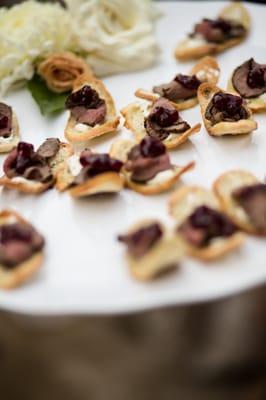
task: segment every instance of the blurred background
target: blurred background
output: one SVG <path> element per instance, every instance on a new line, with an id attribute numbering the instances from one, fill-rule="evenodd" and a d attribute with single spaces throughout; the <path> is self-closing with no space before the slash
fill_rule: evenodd
<path id="1" fill-rule="evenodd" d="M 20 3 L 24 1 L 25 0 L 0 0 L 0 6 L 11 6 L 11 5 Z M 41 2 L 58 2 L 62 4 L 64 3 L 63 0 L 38 0 Z M 262 3 L 266 4 L 266 0 L 248 0 L 248 2 L 258 3 Z M 162 1 L 170 1 L 168 0 L 159 0 Z M 178 0 L 169 0 L 172 1 L 180 1 Z M 201 0 L 193 0 L 196 1 L 203 1 Z M 187 0 L 185 1 L 189 1 L 191 0 Z M 217 0 L 213 0 L 211 1 L 215 1 Z"/>

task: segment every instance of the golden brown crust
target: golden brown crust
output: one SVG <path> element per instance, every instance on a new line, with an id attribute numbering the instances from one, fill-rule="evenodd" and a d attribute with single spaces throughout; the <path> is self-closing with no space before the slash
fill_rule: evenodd
<path id="1" fill-rule="evenodd" d="M 126 257 L 132 276 L 139 281 L 149 281 L 178 266 L 184 255 L 185 249 L 183 241 L 178 237 L 166 231 L 164 227 L 160 224 L 164 233 L 162 239 L 146 253 L 143 257 L 136 259 L 131 256 L 127 253 Z M 159 223 L 155 220 L 144 220 L 134 225 L 128 232 L 129 233 L 153 223 Z"/>
<path id="2" fill-rule="evenodd" d="M 218 82 L 220 71 L 217 61 L 212 57 L 206 56 L 197 63 L 195 65 L 189 73 L 189 75 L 198 75 L 198 78 L 214 84 Z M 179 111 L 189 109 L 197 105 L 198 101 L 197 96 L 186 100 L 181 100 L 177 102 L 171 101 L 171 102 Z M 142 99 L 153 102 L 161 97 L 157 94 L 143 89 L 139 89 L 135 92 L 135 96 Z"/>
<path id="3" fill-rule="evenodd" d="M 144 126 L 145 115 L 145 111 L 144 106 L 138 103 L 131 103 L 126 107 L 121 110 L 121 113 L 125 119 L 125 123 L 124 124 L 126 128 L 132 132 L 136 141 L 140 142 L 147 134 L 146 130 Z M 201 124 L 199 123 L 194 126 L 190 128 L 186 131 L 180 134 L 171 135 L 166 139 L 162 141 L 167 149 L 172 149 L 176 148 L 186 141 L 187 141 L 190 136 L 199 132 L 201 128 Z M 147 111 L 150 107 L 150 105 L 147 105 Z"/>
<path id="4" fill-rule="evenodd" d="M 43 183 L 35 181 L 24 179 L 17 176 L 18 180 L 9 178 L 4 174 L 0 179 L 0 186 L 4 186 L 6 188 L 10 189 L 14 189 L 20 192 L 28 194 L 40 194 L 44 192 L 49 189 L 53 185 L 50 183 Z M 60 149 L 56 156 L 52 158 L 49 162 L 52 172 L 56 180 L 59 172 L 64 161 L 68 157 L 74 153 L 70 145 L 62 142 L 60 145 Z"/>
<path id="5" fill-rule="evenodd" d="M 11 135 L 13 136 L 12 141 L 8 142 L 5 142 L 1 143 L 0 141 L 0 153 L 5 153 L 9 152 L 15 147 L 16 147 L 19 142 L 20 138 L 19 125 L 17 117 L 14 111 L 13 110 L 12 119 L 12 131 Z"/>
<path id="6" fill-rule="evenodd" d="M 141 99 L 143 99 L 149 101 L 154 102 L 160 98 L 160 95 L 149 91 L 144 89 L 137 89 L 135 92 L 135 96 Z M 173 103 L 176 107 L 176 103 L 173 102 Z"/>
<path id="7" fill-rule="evenodd" d="M 217 54 L 222 52 L 239 44 L 245 40 L 249 32 L 250 28 L 250 17 L 248 11 L 241 3 L 237 2 L 236 3 L 232 3 L 227 6 L 220 12 L 219 16 L 228 19 L 232 19 L 237 21 L 241 23 L 245 27 L 247 32 L 244 36 L 240 38 L 230 39 L 222 44 L 208 43 L 207 41 L 203 41 L 194 46 L 191 46 L 191 39 L 187 38 L 179 43 L 175 50 L 175 56 L 178 60 L 183 61 L 187 61 L 192 59 L 196 59 L 210 54 Z"/>
<path id="8" fill-rule="evenodd" d="M 11 271 L 7 270 L 0 266 L 0 288 L 7 290 L 13 289 L 19 286 L 26 281 L 28 281 L 32 276 L 32 275 L 38 271 L 44 259 L 44 256 L 42 252 L 37 252 L 39 253 L 34 254 L 30 259 L 16 267 L 15 269 Z"/>
<path id="9" fill-rule="evenodd" d="M 88 179 L 85 183 L 76 186 L 68 190 L 69 194 L 73 197 L 81 197 L 93 195 L 103 193 L 116 193 L 122 190 L 124 186 L 124 179 L 122 175 L 118 173 L 112 172 L 108 172 L 96 176 L 93 178 Z"/>
<path id="10" fill-rule="evenodd" d="M 191 136 L 200 132 L 201 128 L 201 123 L 199 123 L 188 129 L 188 130 L 181 134 L 176 134 L 171 137 L 171 135 L 166 139 L 163 142 L 167 149 L 169 150 L 174 149 L 178 147 L 182 144 L 186 142 Z"/>
<path id="11" fill-rule="evenodd" d="M 183 174 L 194 168 L 196 162 L 191 162 L 186 165 L 181 167 L 177 166 L 173 166 L 173 176 L 166 179 L 161 182 L 155 183 L 143 183 L 143 184 L 132 181 L 129 174 L 125 172 L 126 186 L 133 190 L 144 195 L 154 195 L 170 190 L 177 182 Z"/>
<path id="12" fill-rule="evenodd" d="M 58 170 L 57 176 L 56 189 L 61 192 L 67 190 L 70 195 L 74 197 L 81 197 L 88 196 L 101 193 L 115 193 L 120 191 L 124 186 L 125 181 L 122 173 L 112 172 L 108 172 L 100 174 L 92 178 L 88 178 L 87 182 L 71 187 L 71 186 L 75 178 L 71 169 L 69 162 L 71 158 L 71 154 L 70 157 L 66 157 L 64 161 Z M 77 163 L 79 158 L 78 153 L 73 156 L 77 158 Z"/>
<path id="13" fill-rule="evenodd" d="M 13 179 L 10 179 L 4 175 L 0 179 L 0 186 L 4 186 L 6 188 L 10 189 L 14 189 L 20 192 L 28 194 L 38 194 L 42 193 L 47 190 L 51 187 L 51 183 L 45 184 L 28 180 L 19 181 L 19 182 Z"/>
<path id="14" fill-rule="evenodd" d="M 207 247 L 202 249 L 198 249 L 194 247 L 189 247 L 189 253 L 191 256 L 206 262 L 214 261 L 215 260 L 221 258 L 242 246 L 245 240 L 244 234 L 240 233 L 236 233 L 230 237 L 225 239 L 215 240 Z"/>
<path id="15" fill-rule="evenodd" d="M 81 132 L 75 128 L 77 124 L 76 120 L 70 115 L 67 125 L 65 129 L 65 138 L 71 142 L 76 143 L 85 142 L 97 137 L 101 136 L 105 134 L 114 132 L 117 128 L 119 124 L 120 120 L 116 113 L 115 105 L 113 99 L 103 83 L 103 82 L 85 74 L 76 80 L 74 86 L 74 91 L 81 89 L 84 85 L 88 84 L 95 90 L 96 90 L 100 97 L 105 100 L 107 108 L 107 116 L 105 122 L 94 127 L 87 126 L 85 130 Z"/>
<path id="16" fill-rule="evenodd" d="M 213 187 L 214 192 L 218 199 L 221 207 L 224 211 L 232 220 L 232 221 L 244 231 L 254 235 L 263 235 L 257 231 L 250 221 L 248 216 L 242 207 L 234 200 L 232 196 L 232 192 L 237 189 L 242 187 L 259 183 L 258 179 L 252 174 L 246 171 L 242 170 L 232 170 L 234 171 L 229 171 L 223 174 L 214 182 Z"/>
<path id="17" fill-rule="evenodd" d="M 233 135 L 246 134 L 251 132 L 257 128 L 257 124 L 252 118 L 252 114 L 248 106 L 244 106 L 249 115 L 249 119 L 244 119 L 234 122 L 220 122 L 212 126 L 210 119 L 209 121 L 205 116 L 207 108 L 213 96 L 218 92 L 225 92 L 218 87 L 214 85 L 208 83 L 204 83 L 199 86 L 198 92 L 198 98 L 200 105 L 202 117 L 206 128 L 209 134 L 213 136 Z"/>
<path id="18" fill-rule="evenodd" d="M 196 186 L 192 186 L 190 187 L 186 186 L 173 193 L 169 201 L 169 212 L 176 220 L 179 227 L 193 212 L 198 207 L 204 205 L 216 209 L 219 207 L 218 203 L 213 193 L 203 188 Z M 228 238 L 221 238 L 213 240 L 209 245 L 203 248 L 199 248 L 187 244 L 187 251 L 189 255 L 203 261 L 212 261 L 223 256 L 242 245 L 244 241 L 244 235 L 240 233 L 236 233 Z"/>
<path id="19" fill-rule="evenodd" d="M 254 113 L 265 112 L 266 110 L 266 99 L 255 97 L 256 98 L 245 99 L 246 103 L 247 101 L 248 106 Z M 227 88 L 228 92 L 229 92 L 236 95 L 240 95 L 235 89 L 232 82 L 232 77 L 231 77 L 228 82 Z"/>
<path id="20" fill-rule="evenodd" d="M 175 102 L 171 101 L 171 103 L 175 106 L 178 111 L 184 110 L 192 108 L 198 104 L 198 102 L 197 97 L 193 97 L 193 98 L 185 100 L 179 102 Z M 135 93 L 135 96 L 142 99 L 153 102 L 159 99 L 161 97 L 160 96 L 154 93 L 146 91 L 147 90 L 142 89 L 138 89 Z"/>
<path id="21" fill-rule="evenodd" d="M 7 269 L 0 265 L 0 288 L 7 290 L 17 287 L 26 281 L 28 281 L 32 276 L 40 267 L 43 261 L 44 257 L 43 252 L 38 252 L 33 255 L 30 259 L 20 264 L 16 267 L 12 269 Z M 16 221 L 29 224 L 19 214 L 14 211 L 8 210 L 4 210 L 0 212 L 0 225 L 10 218 L 14 218 Z"/>

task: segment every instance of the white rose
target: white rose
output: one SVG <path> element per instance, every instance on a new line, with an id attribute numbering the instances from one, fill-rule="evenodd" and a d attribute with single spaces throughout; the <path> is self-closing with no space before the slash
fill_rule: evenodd
<path id="1" fill-rule="evenodd" d="M 105 75 L 120 72 L 145 68 L 154 63 L 158 53 L 158 49 L 154 35 L 154 22 L 159 14 L 152 2 L 147 0 L 65 0 L 73 16 L 73 28 L 78 40 L 79 47 L 87 53 L 87 61 L 92 67 L 97 75 Z"/>

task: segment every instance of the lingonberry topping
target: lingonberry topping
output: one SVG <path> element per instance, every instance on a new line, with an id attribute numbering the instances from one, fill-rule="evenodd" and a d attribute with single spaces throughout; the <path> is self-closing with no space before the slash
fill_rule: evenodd
<path id="1" fill-rule="evenodd" d="M 179 118 L 179 114 L 177 110 L 173 109 L 166 108 L 162 106 L 157 106 L 159 107 L 155 107 L 152 113 L 152 117 L 153 121 L 159 125 L 161 127 L 168 127 L 175 124 L 178 120 Z"/>
<path id="2" fill-rule="evenodd" d="M 162 155 L 166 153 L 166 148 L 164 144 L 158 139 L 154 137 L 148 136 L 147 135 L 140 143 L 140 151 L 142 156 L 145 157 L 149 157 L 154 158 Z"/>
<path id="3" fill-rule="evenodd" d="M 236 230 L 234 225 L 225 215 L 220 212 L 206 206 L 202 206 L 197 208 L 194 212 L 189 218 L 190 222 L 193 227 L 203 229 L 207 231 L 209 238 L 220 236 L 229 236 L 233 234 Z"/>
<path id="4" fill-rule="evenodd" d="M 8 117 L 4 115 L 2 117 L 0 114 L 0 129 L 4 129 L 7 128 L 9 119 L 8 118 Z"/>
<path id="5" fill-rule="evenodd" d="M 17 147 L 17 154 L 16 165 L 15 169 L 18 174 L 23 174 L 25 170 L 31 163 L 31 159 L 33 152 L 34 154 L 34 149 L 33 145 L 25 142 L 20 142 Z"/>
<path id="6" fill-rule="evenodd" d="M 81 165 L 84 167 L 89 167 L 89 168 L 88 172 L 90 176 L 93 176 L 102 173 L 111 171 L 116 172 L 120 172 L 121 169 L 123 165 L 123 163 L 119 160 L 112 158 L 107 154 L 94 154 L 85 150 L 85 151 L 81 153 L 80 160 Z"/>
<path id="7" fill-rule="evenodd" d="M 205 19 L 204 21 L 208 22 L 213 28 L 219 29 L 223 31 L 225 33 L 229 33 L 232 28 L 232 24 L 228 21 L 225 20 L 221 18 L 219 18 L 215 20 Z"/>
<path id="8" fill-rule="evenodd" d="M 91 157 L 93 154 L 91 150 L 87 149 L 86 149 L 82 151 L 80 155 L 80 162 L 83 167 L 85 167 L 89 165 L 90 163 Z"/>
<path id="9" fill-rule="evenodd" d="M 99 96 L 97 92 L 88 85 L 86 85 L 79 90 L 73 93 L 67 98 L 66 103 L 66 108 L 70 109 L 76 107 L 96 108 L 105 102 L 99 97 Z"/>
<path id="10" fill-rule="evenodd" d="M 236 96 L 231 94 L 220 92 L 219 92 L 214 95 L 213 100 L 213 104 L 216 108 L 217 110 L 222 112 L 226 112 L 228 115 L 233 116 L 239 112 L 243 104 L 243 100 L 240 96 Z"/>
<path id="11" fill-rule="evenodd" d="M 25 157 L 30 157 L 32 154 L 34 150 L 34 148 L 32 144 L 25 142 L 20 142 L 17 147 L 19 154 L 24 156 Z"/>
<path id="12" fill-rule="evenodd" d="M 188 89 L 194 90 L 198 89 L 198 88 L 201 83 L 201 82 L 197 77 L 196 75 L 191 75 L 193 76 L 178 74 L 174 80 L 179 83 L 183 86 Z"/>

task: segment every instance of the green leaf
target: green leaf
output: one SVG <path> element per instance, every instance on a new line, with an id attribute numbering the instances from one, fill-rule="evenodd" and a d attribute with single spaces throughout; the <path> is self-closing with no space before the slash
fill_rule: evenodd
<path id="1" fill-rule="evenodd" d="M 26 84 L 32 96 L 39 107 L 41 112 L 45 116 L 52 116 L 56 114 L 65 110 L 65 102 L 70 93 L 57 94 L 51 91 L 47 86 L 45 82 L 39 75 L 35 74 L 33 78 Z"/>

